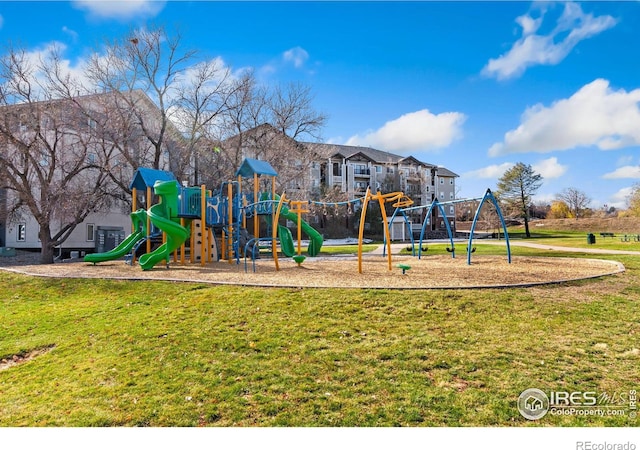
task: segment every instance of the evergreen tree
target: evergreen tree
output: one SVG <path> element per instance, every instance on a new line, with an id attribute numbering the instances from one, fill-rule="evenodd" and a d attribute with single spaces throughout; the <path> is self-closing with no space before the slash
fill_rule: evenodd
<path id="1" fill-rule="evenodd" d="M 529 222 L 529 208 L 532 203 L 532 197 L 542 184 L 542 176 L 534 172 L 531 166 L 520 162 L 505 172 L 498 182 L 498 193 L 499 197 L 506 205 L 508 210 L 515 212 L 517 216 L 524 220 L 525 230 L 526 237 L 530 237 Z"/>

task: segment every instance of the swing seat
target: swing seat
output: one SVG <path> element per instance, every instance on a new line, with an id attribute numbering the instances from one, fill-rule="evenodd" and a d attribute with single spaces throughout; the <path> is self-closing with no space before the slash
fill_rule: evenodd
<path id="1" fill-rule="evenodd" d="M 472 247 L 471 252 L 472 253 L 474 253 L 476 251 L 476 247 Z M 467 247 L 466 249 L 468 253 L 469 249 L 469 248 Z"/>
<path id="2" fill-rule="evenodd" d="M 447 252 L 452 253 L 454 252 L 454 248 L 452 248 L 446 247 Z"/>

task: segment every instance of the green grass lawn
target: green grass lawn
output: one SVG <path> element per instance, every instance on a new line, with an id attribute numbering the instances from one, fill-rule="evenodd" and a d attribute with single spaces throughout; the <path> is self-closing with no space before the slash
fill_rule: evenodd
<path id="1" fill-rule="evenodd" d="M 560 417 L 548 415 L 538 422 L 529 422 L 516 411 L 517 396 L 525 389 L 594 391 L 612 394 L 638 389 L 640 266 L 637 256 L 606 256 L 624 263 L 628 271 L 623 275 L 559 286 L 502 290 L 398 291 L 333 289 L 263 289 L 188 283 L 41 279 L 0 272 L 4 288 L 0 294 L 0 358 L 51 348 L 38 357 L 0 372 L 0 425 L 6 426 L 450 426 L 635 426 L 639 423 L 626 417 Z M 557 252 L 513 248 L 521 254 L 565 256 Z M 475 255 L 503 253 L 503 249 L 480 245 Z"/>
<path id="2" fill-rule="evenodd" d="M 342 245 L 340 246 L 322 246 L 319 256 L 327 255 L 350 254 L 358 254 L 358 245 Z M 362 244 L 362 251 L 366 253 L 372 251 L 378 247 L 383 244 Z"/>

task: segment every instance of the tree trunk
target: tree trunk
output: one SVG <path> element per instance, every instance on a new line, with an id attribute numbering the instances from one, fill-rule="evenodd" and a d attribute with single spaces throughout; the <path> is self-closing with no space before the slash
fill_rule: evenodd
<path id="1" fill-rule="evenodd" d="M 525 234 L 527 238 L 530 238 L 531 236 L 529 228 L 529 221 L 527 216 L 525 216 L 524 219 L 525 230 Z"/>
<path id="2" fill-rule="evenodd" d="M 46 225 L 41 225 L 39 235 L 41 243 L 41 247 L 40 264 L 54 264 L 55 248 L 51 239 L 51 234 L 49 224 Z"/>

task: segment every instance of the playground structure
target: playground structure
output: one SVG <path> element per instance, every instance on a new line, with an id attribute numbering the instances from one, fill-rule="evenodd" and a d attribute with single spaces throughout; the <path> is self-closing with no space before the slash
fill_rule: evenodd
<path id="1" fill-rule="evenodd" d="M 192 264 L 200 260 L 201 265 L 220 259 L 239 264 L 241 255 L 249 251 L 250 244 L 255 244 L 251 249 L 251 256 L 257 259 L 256 248 L 260 242 L 270 241 L 275 263 L 278 268 L 276 245 L 280 244 L 281 251 L 287 256 L 293 257 L 296 252 L 291 231 L 278 223 L 279 218 L 296 221 L 298 228 L 298 239 L 297 254 L 301 254 L 301 230 L 310 237 L 308 252 L 311 256 L 317 255 L 322 247 L 323 237 L 301 218 L 303 202 L 292 202 L 294 209 L 290 210 L 285 204 L 285 196 L 275 195 L 275 178 L 278 174 L 267 162 L 246 158 L 236 173 L 237 180 L 223 182 L 217 192 L 208 191 L 204 185 L 199 187 L 180 187 L 173 173 L 140 167 L 135 173 L 130 187 L 132 191 L 132 234 L 112 251 L 85 255 L 84 260 L 95 264 L 125 257 L 132 265 L 138 253 L 143 253 L 138 261 L 142 270 L 149 270 L 162 261 L 168 265 L 171 259 L 185 264 L 187 244 L 189 239 L 189 259 Z M 152 192 L 160 199 L 146 210 L 137 208 L 138 192 L 146 192 L 146 205 L 152 205 Z M 259 192 L 260 176 L 271 177 L 271 191 Z M 260 222 L 262 218 L 273 231 L 270 237 L 260 237 Z M 243 178 L 253 177 L 253 193 L 242 192 Z M 153 239 L 163 239 L 160 246 L 152 250 Z M 247 224 L 253 219 L 253 234 L 248 233 Z M 219 252 L 217 235 L 220 242 Z"/>
<path id="2" fill-rule="evenodd" d="M 108 252 L 85 255 L 85 261 L 95 264 L 124 257 L 131 265 L 135 262 L 137 254 L 141 254 L 138 261 L 142 270 L 149 270 L 162 261 L 169 265 L 170 261 L 185 263 L 188 243 L 190 263 L 200 262 L 202 266 L 213 261 L 223 260 L 240 265 L 240 258 L 244 256 L 246 273 L 248 257 L 252 259 L 254 273 L 261 249 L 269 249 L 275 265 L 275 269 L 279 271 L 278 247 L 284 256 L 292 258 L 300 266 L 306 257 L 302 253 L 302 232 L 308 236 L 307 255 L 318 256 L 323 244 L 323 236 L 303 219 L 302 215 L 308 213 L 310 205 L 339 207 L 345 205 L 353 212 L 354 205 L 361 205 L 357 256 L 359 273 L 363 274 L 363 244 L 367 207 L 372 202 L 379 204 L 382 217 L 384 240 L 383 256 L 387 257 L 388 271 L 392 270 L 390 229 L 395 218 L 400 215 L 408 229 L 414 256 L 416 256 L 415 241 L 407 212 L 426 209 L 419 238 L 417 257 L 421 259 L 426 230 L 436 207 L 444 220 L 451 247 L 447 249 L 455 259 L 454 237 L 443 205 L 480 200 L 475 214 L 467 246 L 467 265 L 471 264 L 473 238 L 480 212 L 485 202 L 490 201 L 495 207 L 504 232 L 508 262 L 512 263 L 507 229 L 498 202 L 489 188 L 482 197 L 441 202 L 435 198 L 431 204 L 414 206 L 413 201 L 402 192 L 374 193 L 368 187 L 364 197 L 342 202 L 327 202 L 288 200 L 285 193 L 278 195 L 275 191 L 275 180 L 277 173 L 268 162 L 246 158 L 236 172 L 236 180 L 223 182 L 215 193 L 204 187 L 184 187 L 179 185 L 174 175 L 169 172 L 143 168 L 137 169 L 130 186 L 132 193 L 132 233 L 119 246 Z M 290 229 L 279 223 L 281 217 L 296 224 L 296 244 Z M 145 192 L 147 209 L 137 209 L 138 192 Z M 253 192 L 243 192 L 243 180 L 248 178 L 253 180 Z M 261 177 L 270 177 L 270 190 L 260 191 Z M 389 221 L 386 210 L 387 202 L 395 209 Z M 268 226 L 266 235 L 260 236 L 261 220 Z M 152 242 L 161 240 L 161 244 L 152 250 Z M 153 193 L 159 198 L 159 202 L 152 205 Z M 412 267 L 403 264 L 403 274 Z M 249 232 L 251 221 L 253 233 Z"/>
<path id="3" fill-rule="evenodd" d="M 501 224 L 505 239 L 508 263 L 511 263 L 511 251 L 507 227 L 499 205 L 497 200 L 490 189 L 487 189 L 483 197 L 461 199 L 449 201 L 441 202 L 436 198 L 431 204 L 416 206 L 407 205 L 407 207 L 397 206 L 389 222 L 391 224 L 398 213 L 404 218 L 404 222 L 409 231 L 413 256 L 416 256 L 415 243 L 409 220 L 406 213 L 411 211 L 427 209 L 421 228 L 419 238 L 417 255 L 419 259 L 421 258 L 424 238 L 427 225 L 429 225 L 432 216 L 432 212 L 436 207 L 443 216 L 451 247 L 447 249 L 455 259 L 455 250 L 454 237 L 445 211 L 443 206 L 474 201 L 480 201 L 475 213 L 470 232 L 466 249 L 467 253 L 467 264 L 471 265 L 471 256 L 474 251 L 473 242 L 474 234 L 480 215 L 483 205 L 488 201 L 493 204 Z M 385 233 L 385 240 L 389 238 Z"/>

